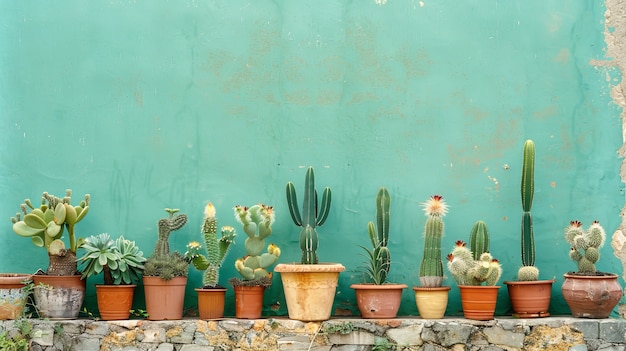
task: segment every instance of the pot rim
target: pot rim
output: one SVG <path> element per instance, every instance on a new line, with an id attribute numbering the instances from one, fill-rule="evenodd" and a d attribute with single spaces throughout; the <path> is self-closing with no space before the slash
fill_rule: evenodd
<path id="1" fill-rule="evenodd" d="M 569 272 L 564 274 L 563 273 L 564 278 L 583 279 L 615 279 L 619 276 L 618 275 L 614 273 L 602 272 L 597 272 L 602 274 L 604 275 L 587 275 L 580 273 L 573 272 Z"/>
<path id="2" fill-rule="evenodd" d="M 451 290 L 451 287 L 450 286 L 432 287 L 427 287 L 416 286 L 412 287 L 412 290 L 417 291 L 446 291 Z"/>
<path id="3" fill-rule="evenodd" d="M 297 263 L 283 263 L 279 264 L 274 267 L 274 271 L 281 273 L 283 272 L 288 273 L 296 272 L 294 273 L 307 272 L 341 272 L 345 271 L 345 267 L 340 263 L 332 263 L 324 262 L 316 264 L 307 264 Z"/>
<path id="4" fill-rule="evenodd" d="M 503 282 L 504 284 L 509 285 L 533 285 L 546 284 L 550 283 L 551 284 L 556 282 L 556 279 L 552 278 L 554 279 L 548 280 L 543 280 L 523 281 L 507 281 Z"/>
<path id="5" fill-rule="evenodd" d="M 377 285 L 373 283 L 356 283 L 358 284 L 353 284 L 349 287 L 353 289 L 372 290 L 390 290 L 403 289 L 409 287 L 405 284 L 387 283 L 386 283 L 379 285 Z"/>

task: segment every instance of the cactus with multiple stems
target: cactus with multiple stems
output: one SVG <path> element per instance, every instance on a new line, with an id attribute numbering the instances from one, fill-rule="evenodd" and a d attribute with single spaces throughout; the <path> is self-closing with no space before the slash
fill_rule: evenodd
<path id="1" fill-rule="evenodd" d="M 424 230 L 424 255 L 420 267 L 420 282 L 423 287 L 440 287 L 443 280 L 443 264 L 441 256 L 441 241 L 443 236 L 444 226 L 443 218 L 447 212 L 447 206 L 442 196 L 437 195 L 433 195 L 428 201 L 422 204 L 422 206 L 427 217 Z"/>
<path id="2" fill-rule="evenodd" d="M 287 202 L 293 222 L 298 226 L 302 227 L 300 235 L 300 246 L 302 253 L 301 264 L 314 264 L 318 263 L 317 249 L 318 247 L 318 234 L 315 228 L 324 224 L 327 218 L 329 213 L 331 202 L 331 190 L 328 186 L 324 189 L 319 209 L 318 208 L 318 198 L 314 180 L 314 172 L 313 167 L 309 167 L 305 176 L 304 197 L 302 211 L 302 216 L 298 207 L 298 203 L 294 185 L 291 181 L 287 183 L 286 190 Z"/>
<path id="3" fill-rule="evenodd" d="M 186 223 L 188 219 L 187 215 L 183 214 L 175 215 L 180 210 L 166 208 L 165 211 L 169 214 L 168 218 L 163 218 L 158 221 L 158 239 L 152 256 L 148 258 L 144 265 L 144 275 L 149 276 L 158 276 L 165 280 L 170 280 L 175 277 L 182 276 L 187 276 L 189 263 L 182 254 L 176 251 L 170 252 L 169 241 L 170 233 L 183 227 Z"/>
<path id="4" fill-rule="evenodd" d="M 572 260 L 577 263 L 578 269 L 578 273 L 588 274 L 597 272 L 595 265 L 600 257 L 600 249 L 603 245 L 606 239 L 605 231 L 598 221 L 594 221 L 587 230 L 583 230 L 581 221 L 576 220 L 570 222 L 570 224 L 565 230 L 565 239 L 571 246 L 569 255 Z"/>
<path id="5" fill-rule="evenodd" d="M 518 281 L 531 281 L 538 280 L 539 274 L 539 270 L 534 266 L 535 258 L 535 250 L 531 210 L 534 192 L 534 171 L 535 147 L 532 140 L 526 140 L 523 151 L 523 158 L 521 184 L 522 219 L 521 232 L 521 248 L 522 266 L 518 271 Z"/>
<path id="6" fill-rule="evenodd" d="M 245 206 L 235 206 L 234 211 L 236 220 L 243 225 L 243 229 L 248 237 L 243 244 L 248 255 L 235 261 L 235 267 L 244 279 L 244 280 L 267 281 L 271 282 L 271 274 L 266 270 L 278 260 L 281 252 L 278 246 L 271 244 L 267 247 L 267 252 L 263 253 L 265 246 L 265 239 L 271 235 L 272 231 L 271 226 L 275 219 L 273 207 L 262 204 L 257 204 L 249 208 Z"/>
<path id="7" fill-rule="evenodd" d="M 483 285 L 495 286 L 503 272 L 500 264 L 497 259 L 494 259 L 488 251 L 488 244 L 484 240 L 489 238 L 486 224 L 482 221 L 477 221 L 472 229 L 472 233 L 475 233 L 473 243 L 475 244 L 468 249 L 465 242 L 461 241 L 457 241 L 455 247 L 448 256 L 448 268 L 458 285 Z"/>
<path id="8" fill-rule="evenodd" d="M 204 218 L 201 230 L 206 248 L 206 255 L 199 253 L 202 247 L 200 243 L 195 241 L 191 242 L 187 245 L 187 251 L 184 256 L 193 264 L 196 269 L 203 271 L 203 288 L 212 288 L 219 287 L 219 271 L 225 258 L 236 235 L 235 229 L 229 226 L 223 226 L 221 229 L 221 237 L 217 236 L 217 221 L 215 207 L 209 202 L 204 209 Z"/>
<path id="9" fill-rule="evenodd" d="M 381 187 L 378 191 L 376 198 L 376 226 L 372 221 L 368 222 L 368 234 L 372 245 L 372 249 L 361 246 L 366 252 L 369 260 L 369 265 L 366 269 L 367 274 L 374 284 L 380 285 L 386 282 L 390 268 L 390 252 L 387 246 L 389 239 L 390 207 L 390 196 L 388 191 L 385 187 Z"/>
<path id="10" fill-rule="evenodd" d="M 25 200 L 21 207 L 22 214 L 18 213 L 12 219 L 14 233 L 24 237 L 30 237 L 32 242 L 35 246 L 45 248 L 48 252 L 50 263 L 47 271 L 48 275 L 73 275 L 77 273 L 76 251 L 81 244 L 83 239 L 77 239 L 74 230 L 76 224 L 85 218 L 89 210 L 90 195 L 86 194 L 78 206 L 71 205 L 72 190 L 67 188 L 65 197 L 60 198 L 46 192 L 43 193 L 40 206 L 35 208 L 29 199 Z M 69 240 L 69 248 L 66 248 L 65 244 L 61 239 L 64 229 L 67 229 Z"/>

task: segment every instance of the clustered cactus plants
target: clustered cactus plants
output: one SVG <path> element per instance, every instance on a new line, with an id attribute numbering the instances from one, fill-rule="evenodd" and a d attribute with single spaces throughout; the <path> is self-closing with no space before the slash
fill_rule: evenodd
<path id="1" fill-rule="evenodd" d="M 170 252 L 169 241 L 170 233 L 183 227 L 186 223 L 188 219 L 187 214 L 182 214 L 174 215 L 180 210 L 167 208 L 165 210 L 169 214 L 168 218 L 163 218 L 158 221 L 158 239 L 155 245 L 155 249 L 153 255 L 145 261 L 144 270 L 144 275 L 149 276 L 158 276 L 165 280 L 170 280 L 175 277 L 186 277 L 188 274 L 189 263 L 183 255 L 177 251 Z"/>
<path id="2" fill-rule="evenodd" d="M 34 245 L 46 249 L 50 260 L 47 275 L 73 275 L 77 273 L 76 252 L 83 240 L 76 238 L 74 229 L 76 224 L 85 218 L 89 210 L 90 195 L 86 194 L 80 204 L 75 206 L 71 204 L 72 189 L 67 189 L 65 197 L 60 198 L 46 192 L 43 193 L 40 206 L 36 208 L 27 198 L 21 206 L 22 213 L 17 213 L 12 219 L 14 233 L 24 237 L 30 237 Z M 67 229 L 69 240 L 69 246 L 67 249 L 62 239 L 63 229 Z"/>
<path id="3" fill-rule="evenodd" d="M 531 210 L 534 193 L 534 171 L 535 149 L 533 140 L 526 140 L 523 151 L 523 158 L 521 184 L 522 219 L 521 232 L 521 248 L 522 266 L 518 271 L 518 281 L 536 281 L 539 277 L 539 272 L 538 268 L 534 266 L 535 262 L 535 249 L 533 228 Z"/>
<path id="4" fill-rule="evenodd" d="M 219 287 L 219 272 L 226 255 L 230 249 L 230 245 L 234 242 L 236 232 L 234 228 L 229 226 L 223 226 L 221 229 L 221 237 L 217 236 L 217 218 L 215 217 L 216 211 L 212 203 L 208 203 L 205 208 L 204 213 L 204 218 L 201 230 L 206 249 L 206 255 L 199 253 L 202 247 L 200 243 L 194 241 L 188 244 L 185 256 L 194 266 L 198 270 L 204 271 L 202 280 L 203 284 L 203 288 L 214 288 Z"/>
<path id="5" fill-rule="evenodd" d="M 235 261 L 235 267 L 248 284 L 270 286 L 272 274 L 266 270 L 277 261 L 281 252 L 278 246 L 271 244 L 267 247 L 267 252 L 263 253 L 265 246 L 265 239 L 271 235 L 272 231 L 271 226 L 275 220 L 275 216 L 273 207 L 262 204 L 258 204 L 250 207 L 240 206 L 234 206 L 235 217 L 238 222 L 242 224 L 244 231 L 248 237 L 244 242 L 244 246 L 247 252 L 246 256 Z"/>
<path id="6" fill-rule="evenodd" d="M 318 243 L 318 234 L 315 227 L 323 225 L 327 218 L 330 210 L 331 202 L 331 190 L 328 186 L 324 189 L 320 205 L 318 211 L 318 198 L 315 186 L 314 172 L 313 167 L 309 167 L 306 174 L 305 180 L 302 216 L 298 207 L 298 203 L 294 185 L 291 181 L 287 183 L 286 190 L 287 202 L 293 222 L 298 226 L 302 227 L 300 235 L 300 246 L 302 253 L 301 264 L 314 264 L 318 263 L 318 257 L 317 253 Z"/>
<path id="7" fill-rule="evenodd" d="M 443 262 L 441 256 L 441 244 L 444 228 L 444 224 L 443 217 L 447 214 L 448 208 L 442 196 L 438 195 L 433 195 L 428 201 L 422 204 L 423 209 L 427 218 L 424 230 L 424 253 L 420 268 L 420 280 L 421 286 L 430 288 L 435 287 L 441 287 L 443 279 Z"/>
<path id="8" fill-rule="evenodd" d="M 390 196 L 388 190 L 384 187 L 379 189 L 376 198 L 376 226 L 371 220 L 368 224 L 368 234 L 372 245 L 372 249 L 360 246 L 366 251 L 369 265 L 366 268 L 367 275 L 375 285 L 380 285 L 386 282 L 389 272 L 391 263 L 390 252 L 388 247 L 389 237 L 390 211 Z"/>
<path id="9" fill-rule="evenodd" d="M 575 220 L 570 222 L 569 226 L 565 228 L 565 239 L 571 246 L 569 256 L 576 263 L 578 268 L 577 273 L 586 274 L 593 274 L 597 272 L 595 264 L 597 263 L 600 257 L 600 253 L 599 249 L 603 246 L 606 239 L 605 231 L 598 221 L 595 221 L 584 231 L 581 221 Z"/>
<path id="10" fill-rule="evenodd" d="M 482 285 L 495 286 L 500 278 L 502 271 L 501 265 L 489 252 L 489 237 L 487 225 L 484 221 L 477 221 L 473 227 L 470 236 L 470 248 L 468 248 L 466 243 L 462 241 L 457 241 L 455 247 L 448 256 L 448 268 L 458 285 Z"/>

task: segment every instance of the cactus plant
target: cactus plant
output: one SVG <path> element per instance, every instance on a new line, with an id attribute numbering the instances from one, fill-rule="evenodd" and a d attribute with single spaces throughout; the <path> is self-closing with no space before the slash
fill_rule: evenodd
<path id="1" fill-rule="evenodd" d="M 420 267 L 420 282 L 422 286 L 430 288 L 435 287 L 441 287 L 443 279 L 443 262 L 441 256 L 441 241 L 443 236 L 444 226 L 443 217 L 446 215 L 448 208 L 441 195 L 433 195 L 428 201 L 422 204 L 427 219 L 424 229 L 424 255 Z"/>
<path id="2" fill-rule="evenodd" d="M 309 167 L 305 176 L 304 197 L 302 211 L 302 216 L 298 207 L 298 203 L 294 185 L 291 181 L 287 183 L 286 190 L 287 202 L 293 222 L 298 226 L 302 227 L 300 235 L 300 246 L 302 253 L 301 263 L 306 264 L 314 264 L 318 263 L 317 249 L 318 247 L 318 234 L 315 227 L 323 225 L 327 218 L 329 213 L 331 202 L 331 190 L 328 186 L 324 189 L 319 209 L 317 191 L 315 187 L 314 172 L 313 167 Z"/>
<path id="3" fill-rule="evenodd" d="M 535 149 L 533 140 L 526 140 L 523 151 L 523 158 L 521 182 L 522 219 L 521 232 L 521 248 L 522 266 L 518 271 L 518 281 L 534 281 L 539 279 L 539 270 L 534 266 L 535 260 L 535 249 L 531 210 L 534 193 L 534 171 Z"/>
<path id="4" fill-rule="evenodd" d="M 390 252 L 388 248 L 390 215 L 390 196 L 388 191 L 385 187 L 381 187 L 378 191 L 376 198 L 376 226 L 372 221 L 368 222 L 368 234 L 372 245 L 372 249 L 361 246 L 366 252 L 368 260 L 368 265 L 366 269 L 367 275 L 374 284 L 380 285 L 386 282 L 390 268 Z"/>
<path id="5" fill-rule="evenodd" d="M 71 205 L 72 190 L 67 188 L 65 197 L 60 198 L 46 192 L 43 193 L 40 206 L 36 208 L 27 198 L 21 206 L 22 213 L 17 213 L 12 219 L 14 233 L 24 237 L 30 237 L 33 244 L 38 247 L 46 248 L 50 260 L 47 275 L 73 275 L 77 273 L 76 252 L 77 248 L 82 244 L 82 239 L 77 239 L 75 233 L 75 225 L 85 218 L 89 210 L 90 195 L 86 194 L 78 206 Z M 69 247 L 67 248 L 61 239 L 64 229 L 67 229 L 69 240 Z"/>
<path id="6" fill-rule="evenodd" d="M 577 273 L 592 274 L 597 272 L 595 265 L 598 261 L 600 257 L 600 253 L 599 249 L 603 246 L 606 239 L 605 231 L 598 221 L 594 221 L 587 230 L 583 230 L 581 221 L 575 220 L 570 222 L 569 226 L 565 228 L 565 239 L 571 246 L 569 255 L 572 260 L 577 263 L 578 269 Z"/>
<path id="7" fill-rule="evenodd" d="M 265 239 L 271 235 L 272 231 L 271 226 L 275 219 L 273 207 L 262 204 L 257 204 L 249 208 L 245 206 L 235 206 L 234 211 L 236 220 L 243 225 L 243 229 L 248 237 L 244 242 L 244 246 L 247 252 L 246 256 L 235 261 L 235 267 L 244 279 L 246 281 L 251 281 L 251 284 L 267 285 L 271 284 L 271 273 L 266 270 L 277 261 L 281 252 L 278 246 L 271 244 L 267 247 L 267 252 L 263 253 L 265 246 Z"/>
<path id="8" fill-rule="evenodd" d="M 186 224 L 188 217 L 184 214 L 174 215 L 180 210 L 166 208 L 165 211 L 169 214 L 168 218 L 163 218 L 158 221 L 158 239 L 155 245 L 155 249 L 153 255 L 144 263 L 144 275 L 149 276 L 158 276 L 165 280 L 170 280 L 176 276 L 186 277 L 188 273 L 188 269 L 189 263 L 183 255 L 176 251 L 170 252 L 169 243 L 169 239 L 171 232 L 180 229 Z"/>
<path id="9" fill-rule="evenodd" d="M 448 269 L 454 278 L 458 285 L 485 285 L 492 286 L 496 285 L 502 273 L 502 269 L 500 264 L 497 259 L 493 258 L 489 252 L 488 241 L 489 236 L 486 223 L 482 221 L 477 221 L 472 229 L 472 245 L 469 249 L 464 241 L 457 241 L 455 247 L 448 256 Z"/>
<path id="10" fill-rule="evenodd" d="M 199 242 L 193 241 L 187 245 L 187 251 L 184 256 L 193 264 L 196 269 L 203 271 L 203 288 L 214 288 L 219 287 L 219 271 L 225 258 L 236 235 L 235 229 L 229 226 L 223 226 L 221 229 L 221 236 L 217 237 L 217 218 L 215 217 L 216 211 L 214 206 L 209 202 L 204 209 L 204 217 L 201 231 L 206 248 L 206 255 L 199 253 L 202 247 Z"/>

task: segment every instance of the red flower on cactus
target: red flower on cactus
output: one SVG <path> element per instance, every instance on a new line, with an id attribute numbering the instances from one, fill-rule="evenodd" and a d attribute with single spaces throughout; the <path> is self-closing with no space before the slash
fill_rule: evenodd
<path id="1" fill-rule="evenodd" d="M 576 220 L 572 221 L 570 221 L 570 226 L 579 228 L 583 225 L 582 224 L 580 221 Z"/>
<path id="2" fill-rule="evenodd" d="M 466 243 L 465 242 L 461 240 L 457 240 L 455 244 L 458 247 L 465 247 L 466 245 Z"/>

